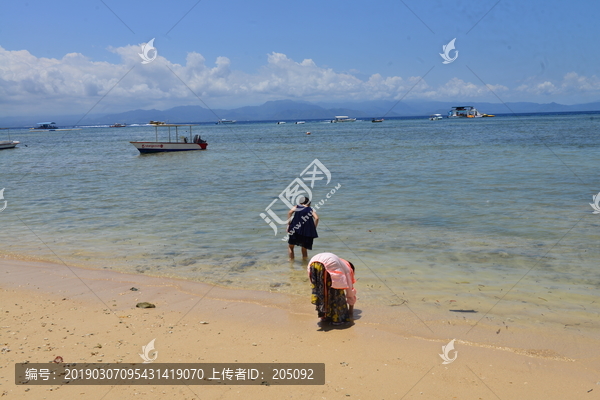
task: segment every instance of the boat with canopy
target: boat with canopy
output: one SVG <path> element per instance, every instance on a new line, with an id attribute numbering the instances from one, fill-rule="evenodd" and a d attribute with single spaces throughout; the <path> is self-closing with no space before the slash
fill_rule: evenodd
<path id="1" fill-rule="evenodd" d="M 197 125 L 191 125 L 156 123 L 152 123 L 153 121 L 150 122 L 155 128 L 155 141 L 131 141 L 130 143 L 138 149 L 140 153 L 154 153 L 163 152 L 184 151 L 205 150 L 207 147 L 207 142 L 201 139 L 200 134 L 193 135 L 192 131 L 192 127 Z M 158 127 L 167 128 L 168 132 L 168 141 L 159 141 Z M 184 131 L 181 133 L 189 133 L 189 135 L 184 135 L 180 136 L 180 131 Z M 174 138 L 172 138 L 172 132 L 171 128 L 174 128 Z"/>

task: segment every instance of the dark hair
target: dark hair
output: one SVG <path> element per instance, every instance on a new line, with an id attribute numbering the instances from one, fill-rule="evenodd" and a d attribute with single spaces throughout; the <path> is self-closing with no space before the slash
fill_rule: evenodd
<path id="1" fill-rule="evenodd" d="M 305 205 L 309 203 L 310 203 L 310 198 L 309 198 L 305 196 L 301 202 L 299 203 Z"/>
<path id="2" fill-rule="evenodd" d="M 355 268 L 353 264 L 354 263 L 350 263 L 352 262 L 346 260 L 352 269 L 354 273 L 355 272 Z"/>

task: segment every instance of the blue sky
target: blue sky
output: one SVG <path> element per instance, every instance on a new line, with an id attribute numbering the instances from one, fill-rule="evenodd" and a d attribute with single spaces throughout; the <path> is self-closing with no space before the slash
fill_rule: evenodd
<path id="1" fill-rule="evenodd" d="M 0 3 L 3 23 L 0 29 L 0 116 L 29 115 L 39 113 L 74 114 L 87 111 L 105 95 L 92 112 L 110 112 L 141 108 L 168 108 L 179 105 L 202 104 L 192 91 L 211 108 L 227 108 L 259 104 L 267 100 L 288 99 L 311 101 L 420 100 L 459 101 L 528 101 L 570 104 L 600 101 L 599 56 L 598 48 L 600 2 L 580 1 L 398 1 L 320 2 L 308 0 L 303 2 L 218 0 L 162 1 L 32 1 Z M 159 56 L 152 62 L 142 66 L 139 46 L 153 38 Z M 459 57 L 451 64 L 442 65 L 442 46 L 454 38 Z"/>

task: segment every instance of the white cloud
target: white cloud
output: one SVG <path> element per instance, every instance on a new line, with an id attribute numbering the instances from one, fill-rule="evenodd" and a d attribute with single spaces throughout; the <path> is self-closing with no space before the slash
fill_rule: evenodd
<path id="1" fill-rule="evenodd" d="M 590 94 L 598 96 L 600 93 L 600 79 L 594 75 L 590 77 L 581 76 L 575 72 L 570 72 L 565 74 L 561 82 L 554 83 L 550 81 L 526 83 L 517 87 L 517 91 L 538 95 L 547 96 L 583 95 Z"/>
<path id="2" fill-rule="evenodd" d="M 574 72 L 570 72 L 565 75 L 561 86 L 563 90 L 570 90 L 584 92 L 596 92 L 600 90 L 600 80 L 594 75 L 590 77 L 581 76 Z"/>
<path id="3" fill-rule="evenodd" d="M 164 109 L 180 105 L 200 104 L 194 93 L 211 108 L 228 108 L 285 98 L 312 101 L 398 99 L 402 98 L 438 100 L 475 99 L 490 99 L 492 91 L 500 96 L 512 97 L 510 92 L 551 95 L 572 91 L 600 92 L 600 81 L 595 76 L 588 78 L 573 72 L 565 75 L 563 81 L 558 83 L 547 82 L 523 84 L 514 91 L 503 85 L 486 85 L 465 81 L 455 77 L 438 87 L 432 87 L 420 77 L 385 77 L 376 73 L 365 79 L 360 79 L 352 74 L 318 66 L 315 61 L 308 59 L 298 62 L 281 53 L 267 54 L 267 63 L 253 75 L 232 68 L 231 61 L 226 57 L 218 57 L 211 67 L 200 53 L 188 53 L 184 65 L 173 63 L 160 55 L 151 63 L 143 65 L 139 56 L 141 46 L 129 46 L 107 49 L 121 57 L 119 64 L 93 61 L 81 54 L 71 53 L 60 59 L 38 58 L 26 51 L 8 51 L 0 47 L 0 103 L 3 116 L 50 113 L 63 114 L 85 113 L 105 95 L 93 112 L 111 112 L 142 108 L 155 108 Z"/>

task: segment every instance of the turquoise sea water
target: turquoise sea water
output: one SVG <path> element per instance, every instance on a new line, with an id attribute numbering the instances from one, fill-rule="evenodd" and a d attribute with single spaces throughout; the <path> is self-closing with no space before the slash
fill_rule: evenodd
<path id="1" fill-rule="evenodd" d="M 339 188 L 318 210 L 321 221 L 312 254 L 329 250 L 356 263 L 360 301 L 366 304 L 410 304 L 432 310 L 442 307 L 485 312 L 496 315 L 592 327 L 600 326 L 600 302 L 596 301 L 600 283 L 600 215 L 592 213 L 592 195 L 599 193 L 600 115 L 581 114 L 485 118 L 474 120 L 388 120 L 379 124 L 363 121 L 340 124 L 308 122 L 304 125 L 265 123 L 201 126 L 198 132 L 209 142 L 208 151 L 139 155 L 129 140 L 154 140 L 152 127 L 92 128 L 66 132 L 11 131 L 11 137 L 24 143 L 17 149 L 0 151 L 0 187 L 9 206 L 0 214 L 0 251 L 17 255 L 29 255 L 57 262 L 130 272 L 185 278 L 228 286 L 307 294 L 305 264 L 288 262 L 281 227 L 277 236 L 259 215 L 316 158 L 331 172 L 331 183 L 316 182 L 313 190 L 314 200 L 324 199 L 336 184 Z M 278 201 L 277 212 L 283 218 L 285 210 Z"/>

